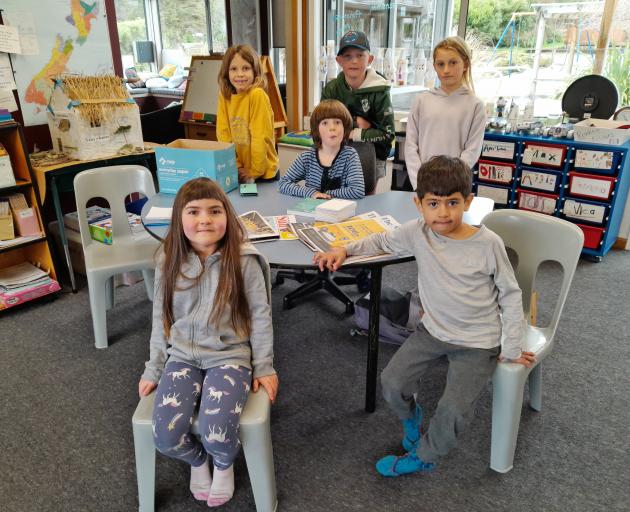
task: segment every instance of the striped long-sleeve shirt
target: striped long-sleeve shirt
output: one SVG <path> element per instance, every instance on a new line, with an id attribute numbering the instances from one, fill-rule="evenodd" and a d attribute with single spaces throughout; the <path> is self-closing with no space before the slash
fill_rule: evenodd
<path id="1" fill-rule="evenodd" d="M 319 161 L 317 149 L 312 148 L 300 154 L 280 180 L 279 189 L 282 194 L 303 197 L 312 197 L 315 192 L 324 192 L 335 198 L 352 199 L 359 199 L 365 196 L 364 179 L 360 161 L 356 149 L 343 145 L 329 168 L 323 167 Z M 304 185 L 297 184 L 302 180 L 306 181 Z"/>

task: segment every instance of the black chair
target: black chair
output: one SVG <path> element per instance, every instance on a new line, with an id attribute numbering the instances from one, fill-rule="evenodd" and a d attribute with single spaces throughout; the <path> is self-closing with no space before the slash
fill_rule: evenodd
<path id="1" fill-rule="evenodd" d="M 328 270 L 312 272 L 311 271 L 279 269 L 276 275 L 274 287 L 281 285 L 286 277 L 304 284 L 284 296 L 283 301 L 283 309 L 291 309 L 297 300 L 323 288 L 343 303 L 347 314 L 352 314 L 354 310 L 354 302 L 338 285 L 357 284 L 357 276 L 338 276 L 333 278 Z M 363 172 L 366 195 L 372 195 L 376 187 L 376 158 L 373 144 L 352 142 L 348 144 L 356 149 L 360 159 Z M 368 271 L 359 270 L 364 273 Z"/>
<path id="2" fill-rule="evenodd" d="M 184 126 L 179 120 L 182 104 L 177 102 L 177 104 L 168 106 L 159 110 L 147 113 L 141 114 L 140 118 L 144 141 L 162 144 L 166 144 L 174 140 L 184 138 L 185 134 Z"/>

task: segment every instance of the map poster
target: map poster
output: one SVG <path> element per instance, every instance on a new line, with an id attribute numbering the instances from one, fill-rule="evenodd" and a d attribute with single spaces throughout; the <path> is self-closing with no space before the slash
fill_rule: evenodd
<path id="1" fill-rule="evenodd" d="M 51 94 L 54 77 L 62 74 L 73 73 L 85 75 L 106 74 L 113 74 L 113 63 L 105 10 L 105 0 L 6 0 L 2 0 L 3 19 L 6 24 L 18 28 L 21 44 L 27 50 L 21 55 L 13 55 L 12 60 L 21 108 L 26 126 L 47 124 L 46 109 Z"/>

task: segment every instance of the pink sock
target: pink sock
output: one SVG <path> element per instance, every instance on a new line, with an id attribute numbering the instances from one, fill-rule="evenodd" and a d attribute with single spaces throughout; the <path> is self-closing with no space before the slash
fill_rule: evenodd
<path id="1" fill-rule="evenodd" d="M 232 498 L 234 491 L 234 477 L 233 464 L 230 467 L 224 470 L 214 467 L 214 476 L 207 502 L 208 507 L 216 507 L 224 504 Z"/>
<path id="2" fill-rule="evenodd" d="M 203 464 L 197 467 L 191 465 L 190 490 L 196 500 L 206 501 L 208 498 L 212 484 L 212 479 L 210 474 L 209 463 L 208 461 L 209 457 L 207 457 Z"/>

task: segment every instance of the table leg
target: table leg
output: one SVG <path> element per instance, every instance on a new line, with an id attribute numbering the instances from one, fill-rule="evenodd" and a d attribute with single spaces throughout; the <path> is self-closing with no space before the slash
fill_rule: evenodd
<path id="1" fill-rule="evenodd" d="M 369 314 L 368 343 L 368 351 L 366 381 L 366 387 L 365 410 L 371 413 L 375 411 L 375 407 L 377 380 L 378 354 L 379 344 L 379 323 L 382 267 L 372 267 L 371 272 L 370 305 Z"/>
<path id="2" fill-rule="evenodd" d="M 73 294 L 77 292 L 75 277 L 69 251 L 69 246 L 67 237 L 65 231 L 64 221 L 55 177 L 51 177 L 51 191 L 56 217 L 58 224 L 60 237 L 66 260 Z"/>

